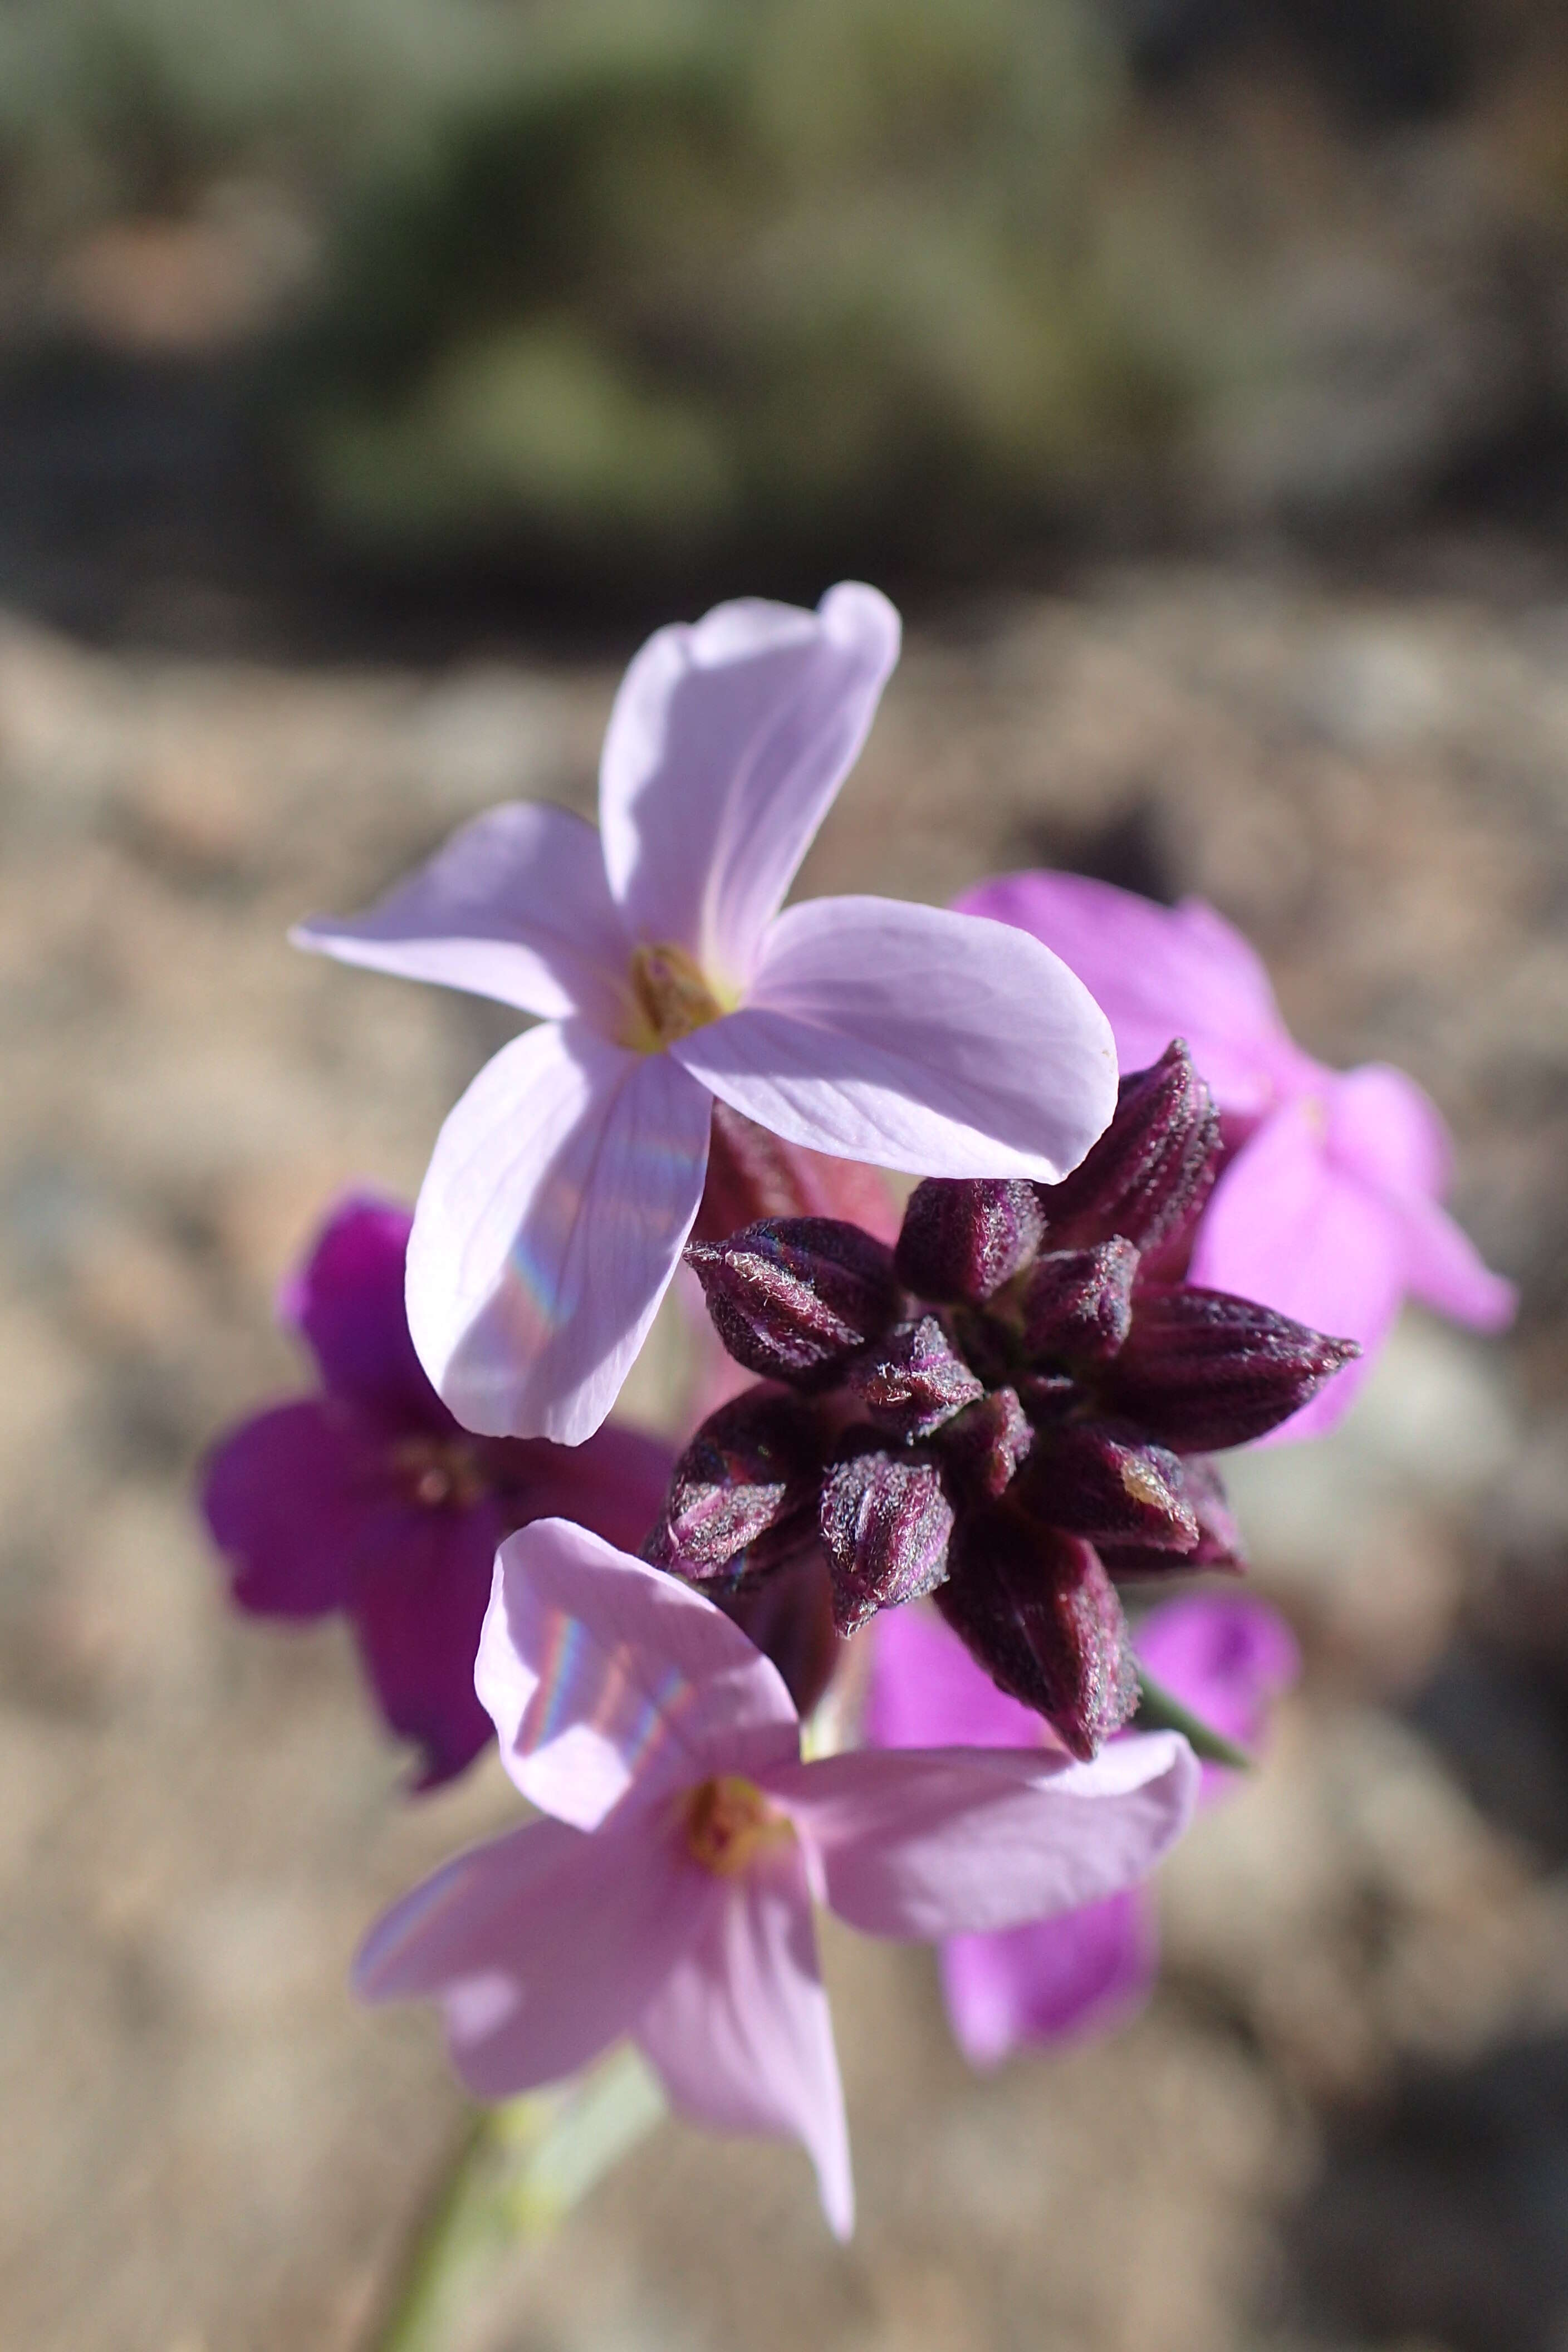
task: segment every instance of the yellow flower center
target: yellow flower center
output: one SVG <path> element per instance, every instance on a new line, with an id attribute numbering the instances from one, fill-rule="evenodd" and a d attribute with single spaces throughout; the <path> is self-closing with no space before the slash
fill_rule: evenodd
<path id="1" fill-rule="evenodd" d="M 391 1454 L 395 1471 L 406 1484 L 413 1500 L 425 1508 L 458 1510 L 473 1507 L 488 1492 L 488 1483 L 473 1445 L 461 1439 L 411 1437 L 397 1442 Z"/>
<path id="2" fill-rule="evenodd" d="M 687 950 L 673 943 L 639 944 L 633 951 L 630 968 L 630 1007 L 622 1042 L 635 1051 L 655 1053 L 723 1015 L 727 1008 L 717 999 L 702 969 Z"/>
<path id="3" fill-rule="evenodd" d="M 682 1803 L 681 1817 L 688 1850 L 694 1860 L 719 1877 L 731 1877 L 746 1871 L 763 1849 L 788 1840 L 794 1833 L 788 1819 L 773 1809 L 754 1783 L 738 1776 L 719 1776 L 690 1789 Z"/>

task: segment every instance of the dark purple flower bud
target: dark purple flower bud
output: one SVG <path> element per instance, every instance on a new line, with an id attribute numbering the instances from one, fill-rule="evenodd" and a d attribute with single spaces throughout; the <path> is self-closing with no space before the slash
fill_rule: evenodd
<path id="1" fill-rule="evenodd" d="M 1079 1538 L 1032 1523 L 1005 1508 L 965 1515 L 952 1547 L 952 1574 L 937 1593 L 937 1605 L 975 1658 L 1003 1690 L 1042 1714 L 1074 1757 L 1086 1760 L 1131 1719 L 1139 1700 L 1136 1669 L 1121 1604 L 1093 1546 Z"/>
<path id="2" fill-rule="evenodd" d="M 832 1581 L 835 1622 L 840 1633 L 849 1633 L 881 1610 L 932 1591 L 944 1577 L 954 1516 L 935 1462 L 913 1454 L 867 1451 L 849 1455 L 830 1467 L 820 1486 L 819 1526 Z"/>
<path id="3" fill-rule="evenodd" d="M 1004 1387 L 985 1394 L 942 1429 L 938 1446 L 949 1486 L 966 1504 L 997 1501 L 1006 1490 L 1034 1444 L 1035 1431 L 1014 1389 Z"/>
<path id="4" fill-rule="evenodd" d="M 749 1391 L 719 1409 L 702 1423 L 675 1464 L 661 1519 L 644 1552 L 654 1565 L 678 1568 L 700 1580 L 703 1573 L 722 1570 L 759 1540 L 803 1518 L 807 1529 L 824 1452 L 810 1409 L 776 1389 Z"/>
<path id="5" fill-rule="evenodd" d="M 698 1242 L 719 1242 L 763 1218 L 834 1217 L 847 1220 L 879 1235 L 898 1222 L 889 1188 L 879 1171 L 784 1141 L 725 1104 L 715 1100 L 711 1116 L 710 1153 L 703 1192 L 691 1237 Z"/>
<path id="6" fill-rule="evenodd" d="M 847 1356 L 884 1331 L 899 1311 L 900 1298 L 889 1249 L 853 1224 L 826 1218 L 763 1220 L 719 1243 L 690 1243 L 684 1255 L 701 1282 L 711 1319 L 730 1355 L 761 1376 L 810 1388 L 834 1381 Z"/>
<path id="7" fill-rule="evenodd" d="M 1242 1570 L 1247 1563 L 1240 1528 L 1231 1510 L 1221 1475 L 1214 1464 L 1202 1456 L 1190 1456 L 1183 1461 L 1184 1494 L 1197 1520 L 1200 1539 L 1187 1560 L 1192 1568 Z"/>
<path id="8" fill-rule="evenodd" d="M 983 1385 L 952 1347 L 939 1319 L 931 1316 L 895 1328 L 847 1366 L 846 1380 L 879 1429 L 907 1439 L 928 1436 L 985 1393 Z"/>
<path id="9" fill-rule="evenodd" d="M 1020 1360 L 1017 1332 L 1008 1320 L 982 1307 L 962 1305 L 948 1307 L 943 1318 L 962 1356 L 987 1390 L 1016 1383 Z"/>
<path id="10" fill-rule="evenodd" d="M 1190 1554 L 1200 1538 L 1197 1517 L 1184 1496 L 1183 1465 L 1174 1454 L 1162 1447 L 1130 1440 L 1100 1423 L 1079 1422 L 1053 1433 L 1036 1447 L 1020 1499 L 1032 1515 L 1049 1524 L 1099 1543 L 1143 1546 L 1163 1551 Z"/>
<path id="11" fill-rule="evenodd" d="M 1082 1392 L 1077 1381 L 1068 1375 L 1050 1373 L 1027 1373 L 1017 1379 L 1016 1391 L 1025 1412 L 1037 1429 L 1058 1425 L 1080 1400 Z"/>
<path id="12" fill-rule="evenodd" d="M 1107 1360 L 1119 1351 L 1131 1325 L 1131 1289 L 1139 1266 L 1139 1250 L 1124 1237 L 1118 1236 L 1087 1248 L 1049 1252 L 1037 1260 L 1023 1286 L 1024 1342 L 1032 1358 L 1063 1358 L 1092 1364 Z"/>
<path id="13" fill-rule="evenodd" d="M 778 1669 L 802 1719 L 808 1716 L 826 1689 L 837 1662 L 838 1645 L 834 1624 L 828 1573 L 812 1523 L 809 1548 L 779 1568 L 763 1581 L 746 1584 L 733 1592 L 715 1596 L 718 1605 Z"/>
<path id="14" fill-rule="evenodd" d="M 920 1297 L 940 1303 L 983 1302 L 1028 1262 L 1039 1246 L 1046 1224 L 1035 1187 L 1024 1180 L 925 1180 L 917 1186 L 907 1205 L 894 1259 L 900 1279 Z"/>
<path id="15" fill-rule="evenodd" d="M 1058 1185 L 1037 1187 L 1053 1246 L 1081 1245 L 1121 1234 L 1144 1252 L 1156 1249 L 1189 1223 L 1212 1188 L 1221 1149 L 1219 1123 L 1207 1087 L 1195 1071 L 1184 1042 L 1178 1038 L 1152 1068 L 1123 1079 L 1117 1111 L 1110 1126 L 1078 1168 Z"/>
<path id="16" fill-rule="evenodd" d="M 1183 1452 L 1236 1446 L 1266 1433 L 1305 1403 L 1332 1374 L 1362 1351 L 1355 1341 L 1326 1337 L 1253 1302 L 1194 1286 L 1149 1285 L 1137 1294 L 1131 1330 L 1119 1356 L 1100 1378 L 1100 1394 L 1109 1410 L 1141 1425 L 1154 1439 Z"/>
<path id="17" fill-rule="evenodd" d="M 1180 1459 L 1182 1498 L 1194 1516 L 1199 1532 L 1195 1545 L 1184 1554 L 1162 1553 L 1128 1543 L 1097 1543 L 1103 1562 L 1113 1577 L 1161 1576 L 1172 1571 L 1242 1571 L 1246 1563 L 1240 1530 L 1230 1510 L 1222 1480 L 1215 1465 L 1204 1456 L 1190 1456 Z"/>

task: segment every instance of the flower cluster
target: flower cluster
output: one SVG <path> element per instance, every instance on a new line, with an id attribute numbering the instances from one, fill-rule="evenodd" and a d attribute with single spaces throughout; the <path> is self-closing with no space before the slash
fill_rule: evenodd
<path id="1" fill-rule="evenodd" d="M 898 616 L 872 589 L 843 585 L 814 612 L 745 601 L 657 635 L 633 662 L 610 718 L 595 828 L 559 809 L 517 803 L 480 816 L 363 917 L 305 925 L 300 943 L 351 963 L 481 992 L 536 1020 L 482 1070 L 442 1127 L 414 1215 L 365 1197 L 338 1206 L 282 1305 L 317 1361 L 321 1391 L 265 1411 L 215 1447 L 202 1500 L 241 1608 L 272 1617 L 350 1616 L 386 1722 L 421 1751 L 424 1788 L 461 1769 L 489 1740 L 538 1818 L 450 1863 L 371 1931 L 356 1969 L 365 1999 L 436 1998 L 464 2079 L 491 2098 L 567 2075 L 629 2035 L 682 2109 L 719 2127 L 794 2136 L 810 2151 L 834 2229 L 853 2216 L 844 2103 L 815 1943 L 814 1904 L 868 1933 L 938 1943 L 958 2039 L 977 2062 L 1110 2018 L 1148 1985 L 1155 1940 L 1143 1882 L 1185 1826 L 1203 1784 L 1196 1755 L 1250 1747 L 1296 1663 L 1288 1632 L 1258 1603 L 1200 1594 L 1153 1609 L 1131 1631 L 1121 1590 L 1242 1562 L 1212 1453 L 1306 1425 L 1407 1286 L 1485 1323 L 1509 1301 L 1436 1206 L 1444 1172 L 1436 1117 L 1397 1072 L 1323 1073 L 1289 1043 L 1248 950 L 1204 909 L 1159 910 L 1051 876 L 994 885 L 952 912 L 860 897 L 784 906 L 795 873 L 864 739 L 899 646 Z M 715 1405 L 679 1454 L 605 1421 L 684 1253 L 729 1357 L 754 1383 Z M 806 1761 L 800 1729 L 860 1633 L 864 1710 L 825 1707 Z M 919 1179 L 897 1226 L 881 1169 Z"/>
<path id="2" fill-rule="evenodd" d="M 911 1194 L 895 1248 L 839 1220 L 764 1219 L 724 1241 L 687 1250 L 725 1348 L 761 1381 L 710 1416 L 679 1459 L 647 1557 L 689 1580 L 724 1591 L 766 1579 L 801 1550 L 819 1545 L 827 1559 L 837 1630 L 847 1634 L 882 1611 L 928 1594 L 999 1687 L 1045 1717 L 1068 1753 L 1087 1759 L 1135 1714 L 1140 1685 L 1117 1580 L 1238 1566 L 1238 1540 L 1210 1454 L 1259 1437 L 1296 1411 L 1358 1350 L 1244 1299 L 1161 1277 L 1162 1255 L 1178 1247 L 1209 1192 L 1221 1145 L 1210 1096 L 1178 1040 L 1153 1067 L 1124 1081 L 1115 1118 L 1074 1174 L 1058 1183 L 924 1181 Z"/>

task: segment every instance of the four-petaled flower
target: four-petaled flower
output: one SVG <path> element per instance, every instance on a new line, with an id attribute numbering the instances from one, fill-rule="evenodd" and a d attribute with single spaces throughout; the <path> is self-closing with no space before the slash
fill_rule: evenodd
<path id="1" fill-rule="evenodd" d="M 420 1360 L 458 1419 L 476 1431 L 581 1441 L 606 1414 L 677 1264 L 701 1197 L 715 1097 L 791 1143 L 925 1175 L 1060 1178 L 1082 1158 L 1115 1108 L 1114 1053 L 1107 1023 L 1088 992 L 1055 956 L 1013 928 L 925 907 L 854 896 L 779 908 L 861 744 L 899 647 L 898 615 L 876 591 L 849 583 L 831 591 L 816 612 L 749 600 L 658 633 L 636 657 L 615 701 L 600 769 L 600 831 L 554 806 L 514 803 L 479 818 L 364 918 L 305 925 L 300 942 L 351 962 L 484 993 L 543 1021 L 494 1056 L 446 1120 L 419 1198 L 408 1261 L 408 1318 Z"/>
<path id="2" fill-rule="evenodd" d="M 1223 1117 L 1230 1155 L 1196 1230 L 1187 1276 L 1194 1284 L 1254 1298 L 1309 1325 L 1357 1339 L 1363 1357 L 1264 1442 L 1322 1433 L 1342 1417 L 1406 1294 L 1481 1331 L 1502 1328 L 1515 1309 L 1513 1287 L 1490 1272 L 1441 1204 L 1449 1181 L 1449 1143 L 1442 1120 L 1426 1095 L 1399 1069 L 1374 1063 L 1340 1073 L 1312 1059 L 1287 1033 L 1262 964 L 1247 940 L 1206 904 L 1192 898 L 1170 908 L 1100 881 L 1043 870 L 997 877 L 963 895 L 960 908 L 1016 925 L 1050 947 L 1087 982 L 1110 1018 L 1123 1069 L 1142 1068 L 1175 1032 L 1183 1034 Z"/>
<path id="3" fill-rule="evenodd" d="M 214 1538 L 231 1561 L 234 1600 L 252 1613 L 301 1621 L 341 1610 L 350 1616 L 384 1716 L 394 1731 L 419 1746 L 426 1788 L 461 1771 L 493 1734 L 473 1689 L 473 1663 L 499 1545 L 507 1533 L 537 1516 L 568 1516 L 620 1542 L 638 1542 L 658 1510 L 671 1463 L 668 1448 L 640 1433 L 608 1426 L 576 1451 L 542 1441 L 477 1439 L 460 1428 L 430 1387 L 412 1349 L 404 1307 L 404 1269 L 410 1219 L 405 1209 L 357 1196 L 336 1207 L 279 1305 L 314 1354 L 325 1393 L 282 1404 L 247 1421 L 216 1445 L 204 1472 L 202 1503 Z"/>
<path id="4" fill-rule="evenodd" d="M 998 1933 L 954 1937 L 941 1947 L 941 1970 L 948 2015 L 960 2048 L 975 2066 L 992 2066 L 1022 2047 L 1062 2041 L 1110 2029 L 1139 2007 L 1152 1987 L 1158 1957 L 1157 1924 L 1148 1888 L 1123 1889 L 1087 1906 Z M 1300 1668 L 1296 1643 L 1282 1619 L 1266 1604 L 1244 1596 L 1193 1594 L 1154 1608 L 1135 1630 L 1139 1659 L 1169 1692 L 1212 1728 L 1243 1748 L 1255 1748 L 1261 1739 L 1268 1704 L 1290 1686 Z M 1038 1717 L 998 1689 L 935 1613 L 918 1606 L 881 1614 L 875 1623 L 865 1731 L 871 1743 L 891 1749 L 942 1742 L 1008 1748 L 1051 1737 Z M 1206 1801 L 1224 1795 L 1235 1777 L 1220 1766 L 1205 1764 L 1202 1786 Z"/>
<path id="5" fill-rule="evenodd" d="M 541 1521 L 502 1545 L 476 1673 L 510 1778 L 546 1818 L 458 1858 L 399 1904 L 374 1928 L 357 1961 L 357 1988 L 369 2000 L 435 1995 L 442 2000 L 456 2064 L 474 2091 L 496 2098 L 573 2072 L 624 2033 L 638 2042 L 679 2106 L 719 2127 L 799 2137 L 813 2157 L 829 2223 L 842 2235 L 852 2226 L 852 2192 L 842 2094 L 811 1918 L 815 1900 L 871 1935 L 924 1940 L 1013 1927 L 1094 1901 L 1140 1881 L 1184 1829 L 1195 1799 L 1199 1769 L 1186 1742 L 1169 1733 L 1121 1741 L 1089 1766 L 1040 1748 L 863 1751 L 802 1762 L 797 1715 L 774 1668 L 712 1604 L 690 1589 L 563 1521 Z"/>

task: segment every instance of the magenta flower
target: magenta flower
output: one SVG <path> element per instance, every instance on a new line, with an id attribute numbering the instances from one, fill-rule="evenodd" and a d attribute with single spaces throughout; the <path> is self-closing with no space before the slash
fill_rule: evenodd
<path id="1" fill-rule="evenodd" d="M 202 1502 L 214 1539 L 230 1560 L 236 1603 L 255 1614 L 302 1621 L 342 1610 L 350 1617 L 385 1721 L 422 1751 L 422 1788 L 460 1772 L 492 1735 L 473 1687 L 473 1664 L 500 1542 L 512 1528 L 538 1516 L 571 1516 L 617 1541 L 637 1545 L 658 1515 L 672 1457 L 655 1439 L 609 1427 L 575 1452 L 543 1442 L 476 1439 L 461 1429 L 431 1389 L 412 1349 L 404 1307 L 404 1267 L 410 1222 L 407 1211 L 373 1199 L 351 1198 L 337 1207 L 280 1301 L 280 1313 L 312 1349 L 325 1393 L 280 1405 L 243 1423 L 213 1450 L 204 1474 Z"/>
<path id="2" fill-rule="evenodd" d="M 656 635 L 636 657 L 618 692 L 603 751 L 599 831 L 553 806 L 514 803 L 482 815 L 364 918 L 305 925 L 298 941 L 351 962 L 476 992 L 542 1018 L 483 1069 L 442 1128 L 416 1209 L 408 1267 L 408 1318 L 420 1360 L 459 1420 L 478 1431 L 581 1441 L 607 1412 L 676 1266 L 702 1194 L 714 1098 L 789 1141 L 852 1160 L 925 1173 L 1058 1178 L 1078 1163 L 1114 1108 L 1114 1053 L 1103 1014 L 1058 960 L 1006 928 L 928 908 L 856 896 L 778 908 L 859 747 L 899 648 L 898 615 L 874 590 L 844 584 L 814 613 L 759 601 L 734 603 Z"/>
<path id="3" fill-rule="evenodd" d="M 1188 1274 L 1193 1284 L 1245 1296 L 1312 1326 L 1357 1339 L 1364 1353 L 1268 1441 L 1319 1434 L 1342 1419 L 1407 1293 L 1456 1319 L 1488 1332 L 1506 1326 L 1515 1308 L 1513 1286 L 1491 1273 L 1441 1204 L 1450 1179 L 1447 1131 L 1427 1096 L 1399 1069 L 1374 1064 L 1339 1073 L 1312 1059 L 1289 1036 L 1260 961 L 1240 934 L 1201 900 L 1168 908 L 1107 884 L 1058 872 L 1027 872 L 984 882 L 958 900 L 963 910 L 1015 924 L 1053 949 L 1091 989 L 1110 1016 L 1124 1071 L 1152 1063 L 1174 1034 L 1184 1035 L 1221 1112 L 1231 1153 L 1196 1231 Z"/>
<path id="4" fill-rule="evenodd" d="M 1093 1901 L 1141 1879 L 1184 1828 L 1197 1790 L 1197 1765 L 1184 1741 L 1169 1734 L 1122 1742 L 1089 1766 L 1040 1748 L 846 1754 L 803 1764 L 797 1716 L 776 1671 L 715 1606 L 683 1584 L 559 1519 L 532 1525 L 502 1545 L 476 1673 L 511 1780 L 547 1818 L 457 1858 L 390 1911 L 370 1935 L 356 1963 L 356 1988 L 370 2000 L 433 1995 L 442 2000 L 455 2064 L 479 2096 L 499 2098 L 573 2072 L 624 2033 L 633 2036 L 679 2108 L 717 2127 L 800 2138 L 815 2161 L 827 2219 L 841 2236 L 852 2226 L 852 2192 L 842 2094 L 811 1916 L 814 1900 L 868 1934 L 917 1940 L 1005 1927 Z"/>
<path id="5" fill-rule="evenodd" d="M 1148 1890 L 1132 1885 L 1082 1907 L 998 1933 L 963 1934 L 944 1941 L 940 1958 L 944 1997 L 956 2040 L 972 2064 L 991 2067 L 1019 2048 L 1107 2031 L 1139 2008 L 1153 1984 L 1158 1954 L 1156 1920 Z M 1295 1681 L 1300 1661 L 1291 1633 L 1275 1612 L 1255 1600 L 1196 1594 L 1152 1610 L 1135 1634 L 1139 1657 L 1163 1685 L 1215 1731 L 1246 1748 L 1258 1747 L 1269 1703 Z M 935 1613 L 918 1607 L 885 1612 L 876 1620 L 866 1731 L 875 1745 L 892 1749 L 948 1743 L 1009 1748 L 1050 1738 L 1040 1717 L 998 1690 Z M 1219 1767 L 1204 1766 L 1201 1787 L 1208 1800 L 1222 1794 L 1232 1776 Z"/>

